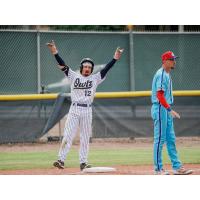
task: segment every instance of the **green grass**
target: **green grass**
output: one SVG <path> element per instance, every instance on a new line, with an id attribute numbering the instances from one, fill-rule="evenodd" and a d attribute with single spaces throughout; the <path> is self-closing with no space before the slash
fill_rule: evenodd
<path id="1" fill-rule="evenodd" d="M 90 148 L 89 161 L 95 166 L 104 166 L 127 165 L 137 165 L 152 164 L 152 160 L 153 156 L 152 152 L 152 148 L 134 148 L 106 149 L 102 149 Z M 57 151 L 49 151 L 47 152 L 0 152 L 0 170 L 6 170 L 29 169 L 33 169 L 52 168 L 52 163 L 57 157 Z M 183 147 L 178 149 L 179 157 L 180 155 L 180 160 L 184 163 L 189 163 L 200 164 L 200 148 L 196 147 L 191 147 L 187 148 Z M 78 167 L 79 165 L 78 151 L 76 149 L 72 149 L 70 152 L 66 161 L 66 166 L 71 167 Z M 163 154 L 163 159 L 164 163 L 170 163 L 165 148 Z"/>

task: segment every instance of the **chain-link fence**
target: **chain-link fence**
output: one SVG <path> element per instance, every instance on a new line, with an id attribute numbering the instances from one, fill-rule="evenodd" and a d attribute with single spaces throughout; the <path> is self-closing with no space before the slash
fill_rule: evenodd
<path id="1" fill-rule="evenodd" d="M 200 47 L 200 33 L 164 33 L 122 32 L 69 32 L 62 31 L 58 32 L 52 31 L 16 31 L 0 30 L 0 94 L 11 94 L 40 93 L 42 84 L 51 92 L 69 91 L 69 86 L 65 85 L 64 75 L 57 67 L 56 61 L 49 51 L 45 44 L 47 42 L 54 39 L 57 45 L 60 54 L 68 65 L 74 70 L 79 70 L 80 60 L 84 57 L 91 57 L 94 61 L 96 65 L 96 70 L 98 70 L 111 60 L 117 45 L 126 49 L 120 61 L 115 64 L 110 73 L 108 73 L 106 81 L 100 86 L 97 91 L 119 91 L 142 90 L 150 90 L 153 76 L 157 69 L 161 67 L 161 61 L 160 56 L 164 51 L 171 50 L 180 57 L 177 63 L 176 68 L 172 74 L 173 80 L 173 88 L 176 90 L 191 90 L 200 88 L 199 73 L 200 75 L 200 58 L 198 54 Z"/>
<path id="2" fill-rule="evenodd" d="M 33 93 L 37 93 L 37 53 L 36 32 L 13 32 L 1 31 L 0 34 L 0 94 L 10 94 Z"/>
<path id="3" fill-rule="evenodd" d="M 133 34 L 134 42 L 134 60 L 135 74 L 136 90 L 150 90 L 151 86 L 152 78 L 155 72 L 161 65 L 160 55 L 167 50 L 171 50 L 181 58 L 177 59 L 176 69 L 171 73 L 173 81 L 173 88 L 176 90 L 187 90 L 200 89 L 200 82 L 199 78 L 200 70 L 200 58 L 199 54 L 200 44 L 200 34 L 191 33 L 179 34 L 175 33 L 161 34 L 156 33 L 152 34 Z"/>

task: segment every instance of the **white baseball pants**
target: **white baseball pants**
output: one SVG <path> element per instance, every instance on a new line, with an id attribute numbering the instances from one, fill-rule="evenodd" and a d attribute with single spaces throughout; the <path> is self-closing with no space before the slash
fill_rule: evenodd
<path id="1" fill-rule="evenodd" d="M 64 162 L 71 147 L 74 138 L 78 130 L 79 127 L 80 129 L 80 142 L 79 159 L 80 163 L 86 163 L 89 161 L 87 160 L 89 149 L 89 140 L 91 135 L 92 129 L 92 107 L 83 107 L 75 105 L 74 106 L 72 102 L 65 125 L 64 132 L 64 134 L 61 146 L 58 155 L 60 160 Z"/>

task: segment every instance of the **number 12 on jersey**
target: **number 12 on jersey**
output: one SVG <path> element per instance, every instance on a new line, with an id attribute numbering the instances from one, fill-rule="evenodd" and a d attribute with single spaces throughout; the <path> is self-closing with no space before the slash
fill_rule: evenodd
<path id="1" fill-rule="evenodd" d="M 85 90 L 85 96 L 91 96 L 91 91 L 89 90 Z"/>

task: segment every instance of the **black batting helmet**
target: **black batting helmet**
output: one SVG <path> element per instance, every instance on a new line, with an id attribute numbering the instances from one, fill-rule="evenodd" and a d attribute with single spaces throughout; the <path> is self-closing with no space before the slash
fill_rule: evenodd
<path id="1" fill-rule="evenodd" d="M 83 65 L 84 63 L 88 62 L 92 64 L 91 74 L 93 72 L 94 64 L 93 60 L 89 58 L 83 58 L 80 63 L 81 64 L 80 69 L 80 73 L 82 73 Z"/>

